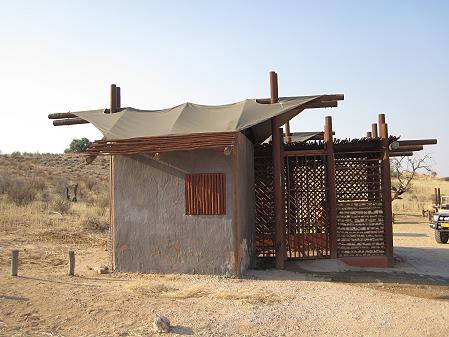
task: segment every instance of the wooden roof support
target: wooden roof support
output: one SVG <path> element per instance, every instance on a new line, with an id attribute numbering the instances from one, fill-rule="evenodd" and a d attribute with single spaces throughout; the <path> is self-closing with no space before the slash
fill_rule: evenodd
<path id="1" fill-rule="evenodd" d="M 410 151 L 411 152 L 392 152 L 390 153 L 390 157 L 398 157 L 413 156 L 414 153 Z"/>
<path id="2" fill-rule="evenodd" d="M 381 171 L 382 195 L 383 205 L 385 249 L 385 253 L 387 257 L 389 266 L 393 266 L 393 241 L 392 218 L 392 210 L 391 187 L 390 162 L 389 157 L 390 159 L 389 142 L 388 127 L 385 121 L 385 114 L 379 114 L 379 125 L 380 137 L 382 141 L 382 150 Z"/>
<path id="3" fill-rule="evenodd" d="M 111 113 L 115 113 L 117 109 L 117 89 L 115 84 L 111 84 L 110 91 L 110 111 Z"/>
<path id="4" fill-rule="evenodd" d="M 328 201 L 327 204 L 329 217 L 330 231 L 330 250 L 331 258 L 337 258 L 338 243 L 337 242 L 337 208 L 336 185 L 336 173 L 334 153 L 333 135 L 332 124 L 332 116 L 325 116 L 324 135 L 324 139 L 326 154 L 327 154 L 326 159 L 326 172 L 328 184 L 328 193 L 327 197 Z"/>
<path id="5" fill-rule="evenodd" d="M 121 107 L 121 89 L 120 87 L 116 87 L 116 108 L 118 111 Z"/>
<path id="6" fill-rule="evenodd" d="M 416 151 L 420 151 L 424 149 L 424 146 L 422 145 L 406 145 L 402 146 L 398 146 L 400 147 L 398 149 L 393 151 L 394 152 L 399 152 Z"/>
<path id="7" fill-rule="evenodd" d="M 378 138 L 378 132 L 377 123 L 372 123 L 371 127 L 372 129 L 371 134 L 373 139 L 374 138 Z"/>
<path id="8" fill-rule="evenodd" d="M 78 117 L 74 117 L 76 118 L 58 119 L 53 121 L 53 125 L 56 126 L 72 125 L 81 124 L 86 124 L 90 123 L 88 121 Z"/>
<path id="9" fill-rule="evenodd" d="M 405 146 L 426 145 L 433 145 L 437 144 L 437 139 L 419 139 L 417 140 L 399 140 L 398 142 L 400 146 Z"/>
<path id="10" fill-rule="evenodd" d="M 72 118 L 77 118 L 77 116 L 76 115 L 69 112 L 67 113 L 53 113 L 48 115 L 48 119 L 55 119 Z"/>
<path id="11" fill-rule="evenodd" d="M 275 265 L 277 269 L 284 269 L 285 267 L 286 250 L 285 233 L 285 223 L 283 219 L 284 204 L 283 203 L 283 151 L 283 141 L 281 125 L 279 115 L 271 118 L 272 141 L 273 157 L 273 180 L 274 202 L 274 226 L 275 260 Z M 273 104 L 278 102 L 278 80 L 277 75 L 273 70 L 270 74 L 270 102 Z"/>

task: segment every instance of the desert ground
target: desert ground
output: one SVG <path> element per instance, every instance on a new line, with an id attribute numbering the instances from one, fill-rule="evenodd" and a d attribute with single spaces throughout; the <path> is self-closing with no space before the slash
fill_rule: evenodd
<path id="1" fill-rule="evenodd" d="M 155 336 L 153 320 L 156 313 L 169 317 L 173 327 L 167 335 L 248 336 L 447 336 L 447 314 L 449 310 L 449 245 L 437 244 L 425 218 L 420 215 L 421 209 L 430 207 L 433 188 L 439 186 L 449 195 L 449 183 L 442 179 L 421 178 L 408 196 L 394 205 L 396 216 L 394 227 L 395 267 L 388 269 L 356 269 L 326 260 L 288 264 L 287 270 L 259 269 L 251 270 L 241 279 L 202 275 L 175 275 L 110 273 L 98 274 L 95 268 L 109 263 L 107 244 L 108 213 L 107 204 L 108 159 L 99 157 L 92 165 L 85 165 L 81 157 L 74 155 L 31 155 L 16 154 L 0 157 L 0 336 Z M 20 249 L 19 277 L 10 277 L 10 254 L 13 249 Z M 65 187 L 78 183 L 78 202 L 64 201 Z M 68 250 L 74 250 L 76 254 L 75 276 L 68 276 Z"/>

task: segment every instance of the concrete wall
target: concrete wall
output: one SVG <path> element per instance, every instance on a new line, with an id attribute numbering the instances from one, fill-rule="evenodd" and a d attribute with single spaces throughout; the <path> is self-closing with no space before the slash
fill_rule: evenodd
<path id="1" fill-rule="evenodd" d="M 233 174 L 233 156 L 225 156 L 222 151 L 201 150 L 160 154 L 160 159 L 156 160 L 147 155 L 114 156 L 113 170 L 114 179 L 114 263 L 116 270 L 130 272 L 197 273 L 236 275 L 235 249 L 235 228 L 233 224 L 234 209 Z M 226 215 L 185 215 L 185 185 L 184 178 L 186 173 L 219 173 L 226 173 Z M 241 240 L 241 257 L 243 268 L 248 267 L 252 259 L 250 250 L 254 242 L 253 235 L 249 232 L 254 231 L 254 198 L 253 169 L 244 166 L 246 162 L 253 163 L 252 146 L 242 134 L 241 146 L 243 150 L 239 152 L 239 191 L 242 195 L 238 203 L 240 210 L 238 219 L 242 229 Z"/>
<path id="2" fill-rule="evenodd" d="M 255 265 L 255 261 L 256 257 L 255 252 L 255 202 L 254 179 L 254 152 L 252 143 L 243 135 L 241 133 L 239 136 L 238 157 L 237 161 L 238 175 L 237 177 L 238 181 L 238 218 L 240 230 L 240 251 L 239 255 L 241 263 L 241 272 Z"/>

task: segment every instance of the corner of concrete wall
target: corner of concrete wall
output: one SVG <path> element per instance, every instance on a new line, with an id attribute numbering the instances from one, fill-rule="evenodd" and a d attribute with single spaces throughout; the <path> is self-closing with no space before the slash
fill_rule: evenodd
<path id="1" fill-rule="evenodd" d="M 254 177 L 254 147 L 252 143 L 247 137 L 240 133 L 238 140 L 238 168 L 237 172 L 238 176 L 238 191 L 237 195 L 238 201 L 238 219 L 240 230 L 239 254 L 240 260 L 240 267 L 241 273 L 255 265 L 256 258 L 255 239 L 255 200 Z"/>

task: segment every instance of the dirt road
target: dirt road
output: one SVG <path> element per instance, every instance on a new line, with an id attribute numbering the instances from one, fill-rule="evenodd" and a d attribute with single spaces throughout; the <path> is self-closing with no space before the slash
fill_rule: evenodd
<path id="1" fill-rule="evenodd" d="M 165 314 L 174 326 L 170 335 L 245 336 L 447 336 L 447 313 L 449 309 L 449 282 L 441 276 L 428 276 L 423 271 L 434 272 L 438 264 L 448 267 L 448 246 L 433 246 L 431 232 L 419 218 L 403 217 L 395 227 L 396 252 L 405 260 L 398 263 L 398 272 L 392 274 L 387 272 L 305 273 L 289 271 L 263 270 L 252 271 L 242 280 L 192 275 L 137 275 L 119 273 L 99 275 L 89 268 L 106 262 L 107 254 L 102 245 L 94 246 L 78 242 L 70 244 L 33 240 L 19 232 L 1 234 L 0 243 L 0 336 L 152 336 L 152 320 L 156 313 Z M 18 278 L 9 277 L 9 252 L 14 247 L 21 248 L 21 264 Z M 67 276 L 67 251 L 73 248 L 77 251 L 76 277 Z M 415 275 L 405 275 L 403 271 L 419 272 Z M 431 263 L 436 256 L 438 263 Z"/>

